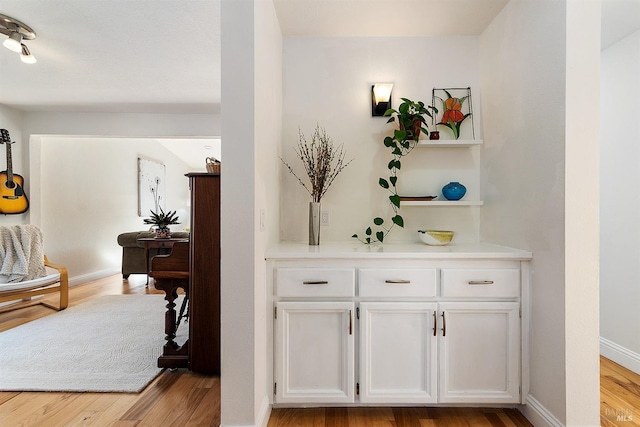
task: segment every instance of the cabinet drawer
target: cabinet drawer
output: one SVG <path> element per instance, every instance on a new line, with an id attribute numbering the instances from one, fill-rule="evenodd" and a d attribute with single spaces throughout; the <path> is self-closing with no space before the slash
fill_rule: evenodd
<path id="1" fill-rule="evenodd" d="M 359 269 L 360 296 L 365 297 L 434 297 L 436 294 L 436 269 L 403 269 Z"/>
<path id="2" fill-rule="evenodd" d="M 514 298 L 520 295 L 520 269 L 442 269 L 442 297 L 509 297 Z"/>
<path id="3" fill-rule="evenodd" d="M 306 268 L 278 268 L 276 271 L 276 295 L 280 297 L 351 297 L 355 296 L 355 270 L 350 268 L 340 269 Z"/>

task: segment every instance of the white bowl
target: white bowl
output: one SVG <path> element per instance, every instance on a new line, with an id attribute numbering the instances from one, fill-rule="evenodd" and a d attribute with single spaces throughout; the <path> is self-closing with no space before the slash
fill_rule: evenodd
<path id="1" fill-rule="evenodd" d="M 428 245 L 440 246 L 449 244 L 452 240 L 454 235 L 454 231 L 436 230 L 418 230 L 419 235 L 422 242 Z"/>

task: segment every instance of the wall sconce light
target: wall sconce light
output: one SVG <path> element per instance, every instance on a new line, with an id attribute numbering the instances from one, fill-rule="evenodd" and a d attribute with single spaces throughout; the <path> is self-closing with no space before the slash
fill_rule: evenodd
<path id="1" fill-rule="evenodd" d="M 387 109 L 392 108 L 391 99 L 393 84 L 389 83 L 377 83 L 372 86 L 372 116 L 383 116 Z"/>
<path id="2" fill-rule="evenodd" d="M 23 42 L 27 40 L 32 40 L 36 38 L 36 34 L 30 27 L 18 20 L 0 13 L 0 34 L 4 34 L 8 38 L 4 40 L 3 45 L 10 50 L 21 54 L 22 61 L 26 63 L 35 63 L 36 61 L 35 57 L 30 53 L 28 48 Z"/>

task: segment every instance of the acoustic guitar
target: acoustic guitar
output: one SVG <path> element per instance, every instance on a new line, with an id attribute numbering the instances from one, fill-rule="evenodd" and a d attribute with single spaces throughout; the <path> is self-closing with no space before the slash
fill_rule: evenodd
<path id="1" fill-rule="evenodd" d="M 0 172 L 0 213 L 5 214 L 20 214 L 26 212 L 30 206 L 26 195 L 23 189 L 24 180 L 22 176 L 18 174 L 13 174 L 12 167 L 12 159 L 11 146 L 13 143 L 10 138 L 9 133 L 6 129 L 0 129 L 0 143 L 6 145 L 6 161 L 7 167 L 6 171 Z"/>

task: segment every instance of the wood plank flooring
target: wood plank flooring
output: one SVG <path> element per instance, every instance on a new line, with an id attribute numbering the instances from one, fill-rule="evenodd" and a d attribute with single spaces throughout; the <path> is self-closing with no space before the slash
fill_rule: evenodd
<path id="1" fill-rule="evenodd" d="M 140 394 L 112 393 L 66 393 L 0 392 L 0 427 L 26 426 L 56 427 L 61 426 L 150 426 L 220 426 L 220 378 L 193 374 L 185 369 L 173 372 L 165 371 Z M 532 426 L 516 409 L 462 408 L 331 408 L 273 409 L 268 427 L 320 426 L 325 427 L 378 427 L 501 426 Z M 640 426 L 640 376 L 633 373 L 606 359 L 601 357 L 601 426 Z M 142 294 L 161 293 L 151 285 L 146 288 L 144 275 L 132 275 L 127 282 L 115 276 L 73 287 L 70 293 L 70 307 L 107 294 Z M 38 305 L 0 314 L 0 332 L 53 313 L 51 309 Z M 46 298 L 54 300 L 55 295 Z"/>
<path id="2" fill-rule="evenodd" d="M 601 426 L 605 427 L 616 426 L 640 426 L 640 375 L 628 370 L 606 358 L 601 357 L 601 371 L 600 375 L 601 387 Z"/>
<path id="3" fill-rule="evenodd" d="M 527 427 L 532 426 L 517 409 L 469 408 L 384 407 L 372 408 L 360 408 L 316 408 L 294 409 L 273 409 L 268 427 L 292 427 L 296 426 L 331 427 L 440 427 L 506 427 L 504 426 Z"/>
<path id="4" fill-rule="evenodd" d="M 182 369 L 174 372 L 165 371 L 141 393 L 106 393 L 0 392 L 0 427 L 26 426 L 58 427 L 63 426 L 94 426 L 98 427 L 115 426 L 161 427 L 168 426 L 220 426 L 220 378 L 201 375 Z M 70 291 L 70 307 L 103 295 L 112 294 L 143 294 L 162 293 L 151 286 L 145 287 L 146 275 L 132 275 L 124 282 L 119 274 L 108 278 L 73 287 Z M 0 332 L 56 312 L 40 305 L 0 313 Z M 163 327 L 165 319 L 159 318 L 159 326 Z M 47 298 L 53 300 L 56 296 Z"/>

